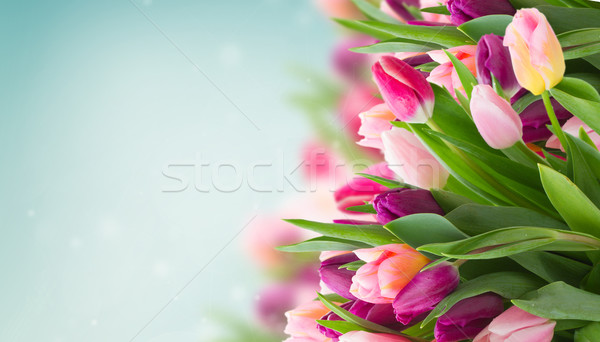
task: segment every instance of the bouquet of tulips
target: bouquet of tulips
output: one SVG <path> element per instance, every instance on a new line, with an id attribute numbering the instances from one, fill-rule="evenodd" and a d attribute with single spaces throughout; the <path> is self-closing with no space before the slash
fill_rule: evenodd
<path id="1" fill-rule="evenodd" d="M 289 252 L 320 252 L 321 289 L 314 299 L 287 313 L 287 341 L 529 341 L 600 341 L 600 134 L 600 4 L 589 0 L 437 0 L 329 1 L 328 6 L 363 18 L 335 19 L 340 25 L 374 38 L 367 46 L 355 46 L 350 50 L 372 57 L 371 75 L 378 92 L 373 98 L 373 107 L 360 112 L 359 144 L 381 154 L 386 161 L 368 168 L 334 193 L 345 219 L 325 223 L 296 219 L 287 221 L 320 236 L 278 249 Z"/>

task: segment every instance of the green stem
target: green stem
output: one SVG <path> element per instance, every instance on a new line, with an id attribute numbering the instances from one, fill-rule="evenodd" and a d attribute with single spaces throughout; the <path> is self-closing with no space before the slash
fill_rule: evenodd
<path id="1" fill-rule="evenodd" d="M 553 128 L 562 146 L 566 151 L 568 147 L 566 137 L 563 132 L 552 105 L 550 99 L 549 93 L 546 89 L 541 95 L 547 112 Z"/>
<path id="2" fill-rule="evenodd" d="M 503 149 L 502 152 L 512 160 L 516 161 L 523 164 L 528 165 L 537 169 L 537 164 L 542 164 L 547 166 L 551 166 L 546 160 L 530 149 L 525 145 L 523 141 L 520 141 L 515 144 L 507 149 Z"/>

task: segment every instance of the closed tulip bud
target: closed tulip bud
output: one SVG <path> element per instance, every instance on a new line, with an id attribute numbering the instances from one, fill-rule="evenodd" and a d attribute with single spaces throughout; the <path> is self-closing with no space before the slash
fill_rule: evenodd
<path id="1" fill-rule="evenodd" d="M 515 10 L 508 0 L 495 0 L 491 1 L 487 0 L 448 0 L 447 7 L 451 14 L 452 23 L 456 25 L 460 25 L 470 20 L 484 16 L 498 14 L 504 14 L 511 15 L 515 14 Z"/>
<path id="2" fill-rule="evenodd" d="M 394 299 L 403 287 L 407 285 L 410 281 L 430 260 L 406 244 L 390 244 L 372 248 L 355 250 L 354 253 L 362 260 L 367 263 L 360 267 L 352 279 L 352 285 L 349 292 L 359 299 L 375 304 L 379 304 L 392 303 Z"/>
<path id="3" fill-rule="evenodd" d="M 470 106 L 474 121 L 480 133 L 489 146 L 496 149 L 505 149 L 510 147 L 522 139 L 522 122 L 518 115 L 507 101 L 494 92 L 494 90 L 488 85 L 476 85 L 473 90 Z"/>
<path id="4" fill-rule="evenodd" d="M 565 71 L 565 63 L 563 53 L 559 42 L 552 28 L 543 14 L 534 8 L 518 10 L 512 22 L 508 25 L 503 44 L 509 48 L 513 66 L 519 84 L 535 95 L 539 95 L 557 85 L 563 78 Z"/>
<path id="5" fill-rule="evenodd" d="M 455 305 L 437 320 L 434 331 L 434 335 L 437 342 L 455 342 L 465 340 L 472 339 L 484 329 L 494 318 L 502 313 L 504 309 L 502 297 L 490 292 L 484 294 L 462 300 Z"/>
<path id="6" fill-rule="evenodd" d="M 404 337 L 397 335 L 382 333 L 372 333 L 364 331 L 351 331 L 341 336 L 339 339 L 340 342 L 371 342 L 375 341 L 380 342 L 410 342 L 410 340 Z"/>
<path id="7" fill-rule="evenodd" d="M 420 213 L 432 213 L 444 216 L 444 212 L 433 197 L 430 191 L 421 189 L 397 188 L 378 195 L 372 204 L 377 212 L 377 220 L 382 224 L 386 224 L 396 219 L 409 215 Z"/>
<path id="8" fill-rule="evenodd" d="M 328 342 L 332 341 L 321 334 L 315 321 L 319 319 L 330 311 L 319 301 L 312 301 L 299 306 L 293 310 L 286 312 L 285 315 L 288 320 L 288 322 L 284 332 L 291 336 L 284 342 L 304 342 L 308 341 L 319 342 Z"/>
<path id="9" fill-rule="evenodd" d="M 397 118 L 402 121 L 412 123 L 425 123 L 432 117 L 434 104 L 434 94 L 431 87 L 421 72 L 418 71 L 400 59 L 390 56 L 385 56 L 373 65 L 372 70 L 375 81 L 385 102 Z"/>
<path id="10" fill-rule="evenodd" d="M 361 176 L 352 179 L 345 185 L 334 192 L 334 197 L 338 207 L 342 211 L 351 206 L 363 205 L 365 202 L 369 202 L 373 200 L 375 196 L 385 191 L 389 190 L 389 188 L 366 178 Z M 370 167 L 361 173 L 369 174 L 389 179 L 394 179 L 394 173 L 389 169 L 385 163 L 380 163 Z"/>
<path id="11" fill-rule="evenodd" d="M 349 253 L 332 257 L 322 261 L 319 273 L 322 282 L 326 285 L 328 289 L 341 296 L 348 299 L 356 299 L 356 297 L 349 292 L 352 284 L 352 278 L 356 272 L 340 267 L 351 262 L 358 261 L 358 257 L 353 253 Z"/>
<path id="12" fill-rule="evenodd" d="M 381 139 L 381 134 L 386 131 L 390 130 L 393 126 L 390 122 L 396 119 L 395 115 L 389 110 L 386 104 L 380 104 L 373 107 L 367 111 L 360 114 L 361 124 L 358 134 L 364 137 L 361 141 L 357 142 L 360 146 L 375 148 L 382 150 L 383 146 Z"/>
<path id="13" fill-rule="evenodd" d="M 374 304 L 359 300 L 354 300 L 341 305 L 342 308 L 357 316 L 366 320 L 386 327 L 391 329 L 401 331 L 407 327 L 395 320 L 393 312 L 393 308 L 391 304 Z M 342 334 L 323 326 L 319 325 L 319 329 L 323 335 L 334 339 L 338 338 Z M 343 319 L 336 314 L 331 311 L 320 320 L 341 320 Z"/>
<path id="14" fill-rule="evenodd" d="M 533 315 L 515 306 L 513 306 L 497 317 L 482 331 L 475 337 L 474 342 L 501 342 L 520 341 L 543 342 L 548 342 L 552 341 L 554 333 L 554 329 L 556 322 L 551 320 Z"/>
<path id="15" fill-rule="evenodd" d="M 436 305 L 456 288 L 459 283 L 459 274 L 457 268 L 449 263 L 445 262 L 437 266 L 421 272 L 416 275 L 407 286 L 400 291 L 393 302 L 394 311 L 397 319 L 400 323 L 407 325 L 424 319 L 424 316 L 434 309 Z"/>
<path id="16" fill-rule="evenodd" d="M 503 38 L 493 34 L 486 34 L 480 39 L 477 46 L 476 58 L 477 81 L 481 84 L 493 85 L 492 76 L 497 79 L 504 92 L 509 98 L 516 94 L 520 87 L 513 70 L 509 49 L 503 45 Z"/>
<path id="17" fill-rule="evenodd" d="M 381 134 L 384 147 L 384 156 L 391 170 L 409 184 L 423 188 L 441 188 L 446 184 L 449 174 L 447 170 L 438 162 L 418 139 L 415 135 L 404 129 L 396 127 Z"/>
<path id="18" fill-rule="evenodd" d="M 452 95 L 457 100 L 456 90 L 460 91 L 463 95 L 467 95 L 456 70 L 450 59 L 446 53 L 447 52 L 453 55 L 466 66 L 473 75 L 476 76 L 476 51 L 477 47 L 473 45 L 466 45 L 462 46 L 458 46 L 447 49 L 446 52 L 442 50 L 437 50 L 429 51 L 428 54 L 434 61 L 441 64 L 433 69 L 427 79 L 430 82 L 446 88 Z"/>

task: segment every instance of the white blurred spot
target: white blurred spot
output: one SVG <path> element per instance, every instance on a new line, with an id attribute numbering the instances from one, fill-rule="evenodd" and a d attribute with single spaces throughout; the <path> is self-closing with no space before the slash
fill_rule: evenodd
<path id="1" fill-rule="evenodd" d="M 152 5 L 153 4 L 153 0 L 143 0 L 143 5 L 148 6 Z"/>
<path id="2" fill-rule="evenodd" d="M 303 10 L 299 11 L 295 14 L 295 21 L 298 26 L 308 27 L 313 21 L 314 17 L 312 16 L 310 12 Z"/>
<path id="3" fill-rule="evenodd" d="M 224 66 L 229 67 L 235 67 L 240 65 L 242 61 L 242 51 L 238 45 L 228 43 L 230 44 L 225 44 L 220 47 L 219 54 L 220 61 Z"/>
<path id="4" fill-rule="evenodd" d="M 159 261 L 154 264 L 154 266 L 153 271 L 156 276 L 161 277 L 166 277 L 169 273 L 169 266 L 167 262 L 163 261 Z"/>
<path id="5" fill-rule="evenodd" d="M 105 238 L 108 239 L 114 239 L 119 237 L 121 233 L 121 228 L 119 224 L 119 223 L 112 219 L 106 219 L 106 220 L 100 223 L 99 227 L 100 235 Z"/>
<path id="6" fill-rule="evenodd" d="M 82 245 L 82 241 L 80 238 L 76 237 L 72 237 L 69 242 L 70 247 L 73 249 L 79 249 Z"/>
<path id="7" fill-rule="evenodd" d="M 90 323 L 93 327 L 94 326 L 98 325 L 98 323 L 97 319 L 92 319 Z"/>
<path id="8" fill-rule="evenodd" d="M 36 213 L 33 209 L 29 209 L 27 212 L 27 216 L 29 217 L 33 217 L 37 214 Z"/>
<path id="9" fill-rule="evenodd" d="M 241 286 L 235 286 L 231 288 L 230 293 L 230 298 L 235 301 L 242 301 L 247 297 L 247 293 L 246 289 Z"/>

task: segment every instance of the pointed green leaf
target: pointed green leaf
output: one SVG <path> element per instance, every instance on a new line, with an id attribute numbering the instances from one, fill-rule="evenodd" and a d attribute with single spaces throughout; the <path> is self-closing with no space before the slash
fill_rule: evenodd
<path id="1" fill-rule="evenodd" d="M 487 15 L 469 21 L 459 26 L 459 30 L 465 33 L 475 41 L 479 41 L 483 35 L 492 33 L 501 36 L 505 35 L 506 28 L 512 21 L 513 17 L 508 15 Z"/>
<path id="2" fill-rule="evenodd" d="M 362 248 L 371 248 L 372 245 L 355 241 L 329 237 L 317 237 L 295 244 L 277 247 L 276 249 L 285 252 L 294 252 L 298 253 L 307 252 L 334 251 L 351 251 Z"/>
<path id="3" fill-rule="evenodd" d="M 330 237 L 362 242 L 374 246 L 396 243 L 402 243 L 395 236 L 381 226 L 379 225 L 362 225 L 322 223 L 304 220 L 284 220 L 299 227 L 319 233 Z"/>

